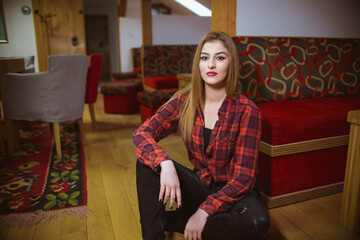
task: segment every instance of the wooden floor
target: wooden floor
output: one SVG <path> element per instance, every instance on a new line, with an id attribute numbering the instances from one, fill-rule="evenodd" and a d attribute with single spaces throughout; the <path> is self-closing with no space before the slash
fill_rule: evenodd
<path id="1" fill-rule="evenodd" d="M 93 210 L 86 220 L 68 216 L 63 216 L 59 221 L 49 225 L 38 225 L 26 230 L 11 229 L 0 226 L 0 240 L 81 240 L 85 239 L 94 240 L 134 240 L 141 239 L 137 201 L 135 177 L 135 165 L 136 159 L 135 148 L 131 140 L 132 133 L 140 124 L 140 114 L 127 115 L 105 114 L 103 108 L 102 96 L 100 94 L 96 105 L 97 129 L 92 129 L 88 110 L 86 107 L 84 115 L 85 136 L 86 140 L 84 144 L 88 189 L 88 206 Z M 341 194 L 333 195 L 269 210 L 273 227 L 268 240 L 306 240 L 310 239 L 329 240 L 351 240 L 360 238 L 342 227 L 339 223 L 339 217 L 341 201 Z M 189 167 L 191 166 L 186 159 L 187 155 L 179 137 L 173 134 L 159 144 L 176 160 Z M 182 234 L 167 234 L 169 240 L 183 239 Z"/>

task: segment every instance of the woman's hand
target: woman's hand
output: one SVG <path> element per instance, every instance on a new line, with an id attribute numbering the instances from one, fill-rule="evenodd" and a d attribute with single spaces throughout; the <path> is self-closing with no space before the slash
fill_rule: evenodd
<path id="1" fill-rule="evenodd" d="M 196 240 L 201 239 L 202 232 L 207 221 L 209 214 L 203 210 L 199 208 L 190 218 L 187 223 L 185 228 L 184 235 L 184 239 L 187 240 Z"/>
<path id="2" fill-rule="evenodd" d="M 176 199 L 179 209 L 181 206 L 181 193 L 179 179 L 174 165 L 172 161 L 170 160 L 166 160 L 162 162 L 161 161 L 160 167 L 161 165 L 160 180 L 160 186 L 159 201 L 163 201 L 164 206 L 168 201 L 170 198 L 170 208 L 172 208 L 175 201 Z"/>

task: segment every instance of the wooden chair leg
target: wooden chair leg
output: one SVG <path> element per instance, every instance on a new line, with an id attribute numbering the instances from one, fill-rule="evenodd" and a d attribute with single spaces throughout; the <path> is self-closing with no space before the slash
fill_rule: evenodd
<path id="1" fill-rule="evenodd" d="M 58 157 L 58 158 L 62 158 L 61 145 L 60 132 L 59 123 L 57 122 L 53 122 L 55 123 L 51 123 L 52 125 L 53 134 L 55 143 L 56 150 Z"/>
<path id="2" fill-rule="evenodd" d="M 5 127 L 7 140 L 8 152 L 9 155 L 13 155 L 14 153 L 14 147 L 15 149 L 14 142 L 14 121 L 11 119 L 9 119 L 5 118 Z"/>
<path id="3" fill-rule="evenodd" d="M 91 117 L 92 123 L 93 128 L 96 129 L 96 121 L 95 112 L 95 108 L 93 103 L 89 103 L 91 104 L 88 104 Z"/>

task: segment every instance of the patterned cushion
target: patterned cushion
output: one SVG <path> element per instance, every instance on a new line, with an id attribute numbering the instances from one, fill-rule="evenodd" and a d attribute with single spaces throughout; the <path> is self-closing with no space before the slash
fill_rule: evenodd
<path id="1" fill-rule="evenodd" d="M 156 45 L 152 46 L 144 46 L 144 65 L 143 69 L 145 77 L 152 77 L 165 76 L 176 75 L 179 73 L 191 73 L 192 63 L 193 57 L 196 50 L 197 45 Z"/>
<path id="2" fill-rule="evenodd" d="M 140 67 L 141 69 L 141 49 L 139 48 L 132 48 L 131 51 L 132 51 L 133 61 L 133 65 L 134 69 L 135 69 Z"/>
<path id="3" fill-rule="evenodd" d="M 239 76 L 242 86 L 242 90 L 244 94 L 256 102 L 262 102 L 303 98 L 356 95 L 360 95 L 360 39 L 354 39 L 293 38 L 284 37 L 235 37 L 234 39 L 240 60 L 240 72 Z"/>
<path id="4" fill-rule="evenodd" d="M 110 83 L 105 85 L 101 87 L 101 92 L 102 94 L 113 95 L 125 95 L 141 91 L 142 89 L 142 81 L 139 77 L 134 79 L 129 79 L 114 83 Z"/>
<path id="5" fill-rule="evenodd" d="M 138 92 L 138 101 L 142 104 L 148 107 L 155 109 L 159 108 L 162 105 L 171 98 L 176 91 L 177 90 L 170 89 L 172 90 L 166 89 L 161 89 L 163 90 L 158 90 L 150 92 Z"/>
<path id="6" fill-rule="evenodd" d="M 113 73 L 113 78 L 114 82 L 116 82 L 126 79 L 137 78 L 137 76 L 136 72 L 120 72 L 118 73 Z"/>

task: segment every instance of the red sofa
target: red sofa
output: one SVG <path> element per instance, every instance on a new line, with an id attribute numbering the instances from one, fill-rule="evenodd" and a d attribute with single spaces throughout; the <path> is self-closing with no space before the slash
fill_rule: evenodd
<path id="1" fill-rule="evenodd" d="M 259 165 L 260 172 L 259 181 L 265 203 L 270 208 L 342 191 L 345 169 L 348 139 L 350 125 L 346 121 L 347 112 L 351 110 L 360 109 L 360 41 L 356 39 L 332 39 L 269 37 L 234 37 L 240 61 L 240 78 L 243 94 L 253 100 L 259 107 L 262 118 L 262 135 L 260 144 Z"/>

